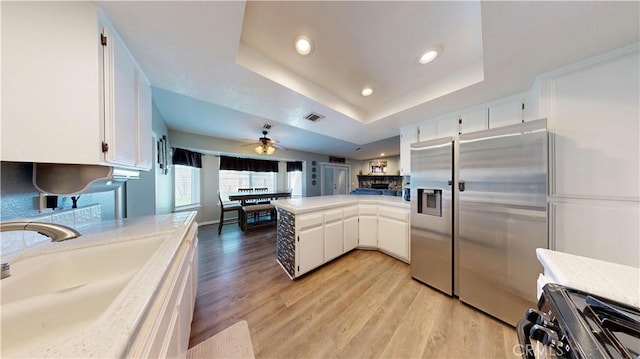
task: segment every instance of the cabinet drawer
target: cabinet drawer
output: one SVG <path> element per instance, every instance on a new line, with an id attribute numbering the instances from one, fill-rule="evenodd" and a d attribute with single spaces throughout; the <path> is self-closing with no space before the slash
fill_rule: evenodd
<path id="1" fill-rule="evenodd" d="M 381 208 L 378 214 L 379 216 L 406 222 L 408 221 L 409 211 L 405 210 L 387 207 L 382 207 L 384 208 Z"/>
<path id="2" fill-rule="evenodd" d="M 376 205 L 360 205 L 359 208 L 359 214 L 362 215 L 377 215 L 378 211 L 378 206 Z"/>
<path id="3" fill-rule="evenodd" d="M 336 209 L 334 210 L 328 210 L 324 212 L 324 221 L 325 223 L 338 221 L 343 219 L 343 210 L 341 209 Z"/>
<path id="4" fill-rule="evenodd" d="M 348 218 L 358 216 L 358 207 L 356 206 L 351 206 L 343 209 L 343 212 L 344 218 Z"/>
<path id="5" fill-rule="evenodd" d="M 314 213 L 312 214 L 308 214 L 300 215 L 296 217 L 296 229 L 301 230 L 307 228 L 319 226 L 323 224 L 324 220 L 324 213 Z"/>

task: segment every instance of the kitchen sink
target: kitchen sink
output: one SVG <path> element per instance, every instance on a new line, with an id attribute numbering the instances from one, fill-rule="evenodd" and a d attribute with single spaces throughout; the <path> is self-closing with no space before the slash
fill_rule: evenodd
<path id="1" fill-rule="evenodd" d="M 11 276 L 0 281 L 1 302 L 1 329 L 2 357 L 9 357 L 31 347 L 42 344 L 71 333 L 97 320 L 162 244 L 162 237 L 148 237 L 138 239 L 59 252 L 32 257 L 11 263 Z"/>

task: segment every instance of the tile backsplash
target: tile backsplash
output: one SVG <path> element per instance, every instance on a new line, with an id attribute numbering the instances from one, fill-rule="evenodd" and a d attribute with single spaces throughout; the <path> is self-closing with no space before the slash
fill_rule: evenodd
<path id="1" fill-rule="evenodd" d="M 39 192 L 34 186 L 32 182 L 33 170 L 33 164 L 29 163 L 1 161 L 0 164 L 0 217 L 1 221 L 13 220 L 40 215 L 39 206 Z M 90 193 L 81 194 L 78 204 L 79 207 L 88 206 L 94 204 L 99 204 L 101 208 L 102 219 L 106 221 L 115 219 L 115 210 L 116 196 L 114 191 Z M 70 196 L 59 196 L 58 200 L 59 208 L 55 211 L 45 210 L 47 214 L 62 213 L 64 209 L 71 209 L 72 203 Z"/>
<path id="2" fill-rule="evenodd" d="M 64 210 L 58 212 L 45 214 L 27 218 L 15 219 L 10 221 L 32 221 L 54 223 L 64 225 L 81 231 L 83 227 L 99 224 L 102 220 L 101 205 L 95 204 L 80 208 Z M 50 238 L 33 231 L 10 231 L 0 233 L 0 254 L 4 255 L 17 252 L 32 246 L 43 242 L 50 241 Z"/>

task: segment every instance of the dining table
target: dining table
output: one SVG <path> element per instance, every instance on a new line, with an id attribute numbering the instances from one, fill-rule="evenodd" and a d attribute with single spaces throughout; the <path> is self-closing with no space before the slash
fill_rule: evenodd
<path id="1" fill-rule="evenodd" d="M 229 193 L 228 197 L 230 201 L 240 201 L 241 205 L 244 206 L 247 204 L 247 201 L 256 200 L 275 200 L 281 198 L 291 198 L 291 192 L 283 191 L 248 191 L 242 192 Z"/>

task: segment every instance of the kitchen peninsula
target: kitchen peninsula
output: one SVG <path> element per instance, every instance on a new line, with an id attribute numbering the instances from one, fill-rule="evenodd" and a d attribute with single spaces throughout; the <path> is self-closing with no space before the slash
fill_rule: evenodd
<path id="1" fill-rule="evenodd" d="M 399 197 L 363 195 L 335 195 L 271 201 L 278 210 L 277 243 L 276 254 L 277 260 L 290 278 L 294 279 L 356 248 L 380 251 L 408 263 L 410 259 L 409 238 L 409 203 Z"/>

